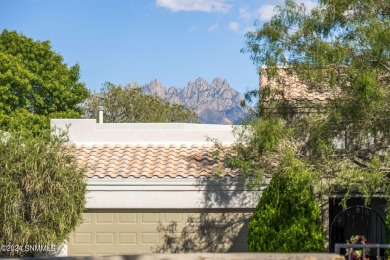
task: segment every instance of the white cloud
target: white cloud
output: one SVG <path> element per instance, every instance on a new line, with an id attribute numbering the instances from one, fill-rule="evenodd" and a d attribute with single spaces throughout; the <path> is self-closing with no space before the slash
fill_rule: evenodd
<path id="1" fill-rule="evenodd" d="M 274 5 L 267 4 L 265 5 L 256 10 L 257 18 L 261 21 L 267 21 L 271 20 L 271 19 L 275 14 L 275 10 L 274 10 L 276 6 Z"/>
<path id="2" fill-rule="evenodd" d="M 216 23 L 212 25 L 206 30 L 210 32 L 213 31 L 217 30 L 219 26 L 218 23 Z"/>
<path id="3" fill-rule="evenodd" d="M 209 32 L 217 30 L 219 27 L 220 16 L 215 23 L 209 27 L 207 31 L 209 31 Z"/>
<path id="4" fill-rule="evenodd" d="M 251 12 L 247 7 L 243 7 L 239 8 L 239 16 L 243 21 L 247 22 L 254 19 L 262 21 L 269 21 L 275 14 L 275 7 L 280 4 L 278 1 L 274 1 L 275 4 L 265 4 L 261 6 L 257 9 Z M 314 8 L 316 7 L 316 3 L 311 0 L 296 0 L 295 2 L 298 4 L 304 4 L 306 8 L 307 12 L 309 12 Z"/>
<path id="5" fill-rule="evenodd" d="M 189 28 L 188 31 L 188 32 L 192 32 L 196 30 L 198 28 L 195 26 L 193 26 Z"/>
<path id="6" fill-rule="evenodd" d="M 218 12 L 225 13 L 229 12 L 232 6 L 228 0 L 156 0 L 156 5 L 159 7 L 163 7 L 175 12 L 182 11 L 195 11 L 214 12 Z"/>
<path id="7" fill-rule="evenodd" d="M 310 12 L 314 7 L 315 9 L 316 4 L 317 3 L 315 3 L 310 0 L 297 0 L 298 5 L 299 4 L 303 3 L 305 5 L 306 9 L 306 10 Z"/>
<path id="8" fill-rule="evenodd" d="M 229 29 L 235 32 L 237 32 L 239 30 L 240 24 L 236 22 L 230 22 L 228 26 Z"/>
<path id="9" fill-rule="evenodd" d="M 250 20 L 251 18 L 252 20 L 253 15 L 246 7 L 243 7 L 239 8 L 239 14 L 240 18 L 246 21 Z"/>
<path id="10" fill-rule="evenodd" d="M 252 26 L 248 27 L 244 30 L 245 35 L 246 33 L 255 32 L 256 30 L 256 28 Z"/>

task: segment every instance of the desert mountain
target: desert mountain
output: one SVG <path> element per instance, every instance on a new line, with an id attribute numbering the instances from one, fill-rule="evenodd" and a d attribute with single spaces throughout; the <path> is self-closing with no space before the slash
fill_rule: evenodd
<path id="1" fill-rule="evenodd" d="M 202 78 L 198 78 L 194 82 L 190 81 L 185 88 L 179 88 L 175 87 L 165 88 L 158 80 L 154 80 L 149 83 L 142 86 L 142 91 L 146 94 L 155 95 L 173 104 L 181 104 L 197 112 L 202 123 L 217 124 L 235 124 L 240 123 L 242 118 L 246 116 L 245 111 L 241 108 L 240 103 L 243 99 L 242 94 L 231 88 L 228 82 L 221 78 L 214 79 L 210 84 Z"/>

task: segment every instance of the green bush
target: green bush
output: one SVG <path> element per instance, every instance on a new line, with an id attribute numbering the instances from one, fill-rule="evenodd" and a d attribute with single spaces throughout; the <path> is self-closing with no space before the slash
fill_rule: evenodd
<path id="1" fill-rule="evenodd" d="M 264 192 L 260 202 L 255 210 L 249 225 L 248 242 L 249 251 L 256 252 L 324 252 L 324 239 L 323 230 L 320 218 L 320 211 L 313 190 L 313 178 L 312 174 L 305 166 L 305 165 L 291 155 L 287 155 L 283 160 L 281 164 L 280 170 L 273 175 L 271 182 Z"/>
<path id="2" fill-rule="evenodd" d="M 390 214 L 388 204 L 387 207 L 385 221 L 385 243 L 388 244 L 390 243 Z M 385 249 L 385 258 L 383 259 L 389 259 L 390 257 L 390 249 Z"/>
<path id="3" fill-rule="evenodd" d="M 0 244 L 5 245 L 30 246 L 46 246 L 57 245 L 63 242 L 74 228 L 80 223 L 85 204 L 86 184 L 83 175 L 83 170 L 78 169 L 76 159 L 72 152 L 72 147 L 66 143 L 64 138 L 60 136 L 53 136 L 48 132 L 33 136 L 29 133 L 14 132 L 10 133 L 0 131 L 0 224 Z M 31 256 L 40 252 L 12 251 L 0 251 L 0 257 L 9 256 Z"/>

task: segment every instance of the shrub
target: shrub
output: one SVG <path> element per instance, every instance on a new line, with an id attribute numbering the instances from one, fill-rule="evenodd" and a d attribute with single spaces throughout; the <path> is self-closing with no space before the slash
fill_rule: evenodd
<path id="1" fill-rule="evenodd" d="M 268 187 L 266 188 L 249 224 L 248 243 L 249 251 L 256 252 L 324 252 L 324 239 L 323 230 L 320 217 L 320 211 L 313 190 L 313 178 L 312 174 L 303 163 L 298 160 L 291 155 L 287 155 L 283 160 L 279 171 L 274 174 Z"/>
<path id="2" fill-rule="evenodd" d="M 52 136 L 48 132 L 33 136 L 29 133 L 5 133 L 0 131 L 0 211 L 0 241 L 2 245 L 35 246 L 41 245 L 46 246 L 58 245 L 64 241 L 68 235 L 80 222 L 85 203 L 86 184 L 84 180 L 83 173 L 76 165 L 76 159 L 72 154 L 72 147 L 67 145 L 63 136 Z M 14 251 L 3 251 L 0 256 L 32 256 L 38 252 Z"/>

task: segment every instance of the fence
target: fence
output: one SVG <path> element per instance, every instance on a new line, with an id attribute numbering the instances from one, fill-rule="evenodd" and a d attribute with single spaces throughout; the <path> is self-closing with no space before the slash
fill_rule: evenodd
<path id="1" fill-rule="evenodd" d="M 376 249 L 376 259 L 385 259 L 381 257 L 381 254 L 380 249 L 390 249 L 390 244 L 337 244 L 336 242 L 335 247 L 335 253 L 341 254 L 340 249 L 344 248 L 347 249 L 361 249 L 363 258 L 364 259 L 366 254 L 365 253 L 367 252 L 366 249 Z M 352 254 L 351 250 L 348 250 L 348 260 L 351 260 L 352 258 Z"/>

